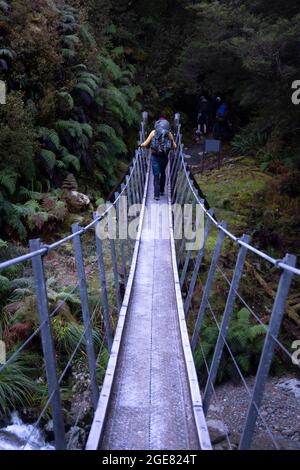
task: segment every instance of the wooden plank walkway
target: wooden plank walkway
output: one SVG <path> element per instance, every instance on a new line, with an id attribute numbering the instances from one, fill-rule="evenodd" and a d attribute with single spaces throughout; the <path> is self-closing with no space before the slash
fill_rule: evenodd
<path id="1" fill-rule="evenodd" d="M 190 388 L 199 387 L 194 382 L 191 386 L 184 353 L 183 342 L 179 319 L 178 300 L 175 287 L 172 255 L 171 232 L 164 240 L 159 236 L 162 226 L 162 217 L 158 209 L 163 203 L 167 208 L 168 200 L 167 196 L 162 197 L 158 204 L 153 198 L 153 182 L 151 174 L 147 191 L 145 215 L 141 231 L 140 243 L 136 261 L 136 266 L 121 341 L 110 391 L 105 387 L 103 393 L 109 393 L 104 425 L 103 411 L 99 423 L 103 425 L 103 430 L 98 448 L 111 450 L 166 449 L 171 450 L 200 449 L 199 433 L 203 434 L 202 443 L 207 448 L 211 448 L 201 405 L 198 400 L 196 416 L 200 413 L 201 429 L 195 414 L 195 405 Z M 97 412 L 86 449 L 96 448 L 93 433 L 97 432 Z M 149 237 L 149 226 L 155 231 L 156 237 Z M 99 407 L 103 404 L 100 397 Z"/>

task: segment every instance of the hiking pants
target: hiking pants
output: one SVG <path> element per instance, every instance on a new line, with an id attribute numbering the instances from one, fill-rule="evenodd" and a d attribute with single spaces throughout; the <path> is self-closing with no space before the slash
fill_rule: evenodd
<path id="1" fill-rule="evenodd" d="M 165 189 L 166 177 L 166 169 L 168 162 L 168 157 L 167 155 L 163 156 L 159 156 L 154 154 L 152 154 L 151 158 L 153 174 L 154 176 L 154 195 L 155 197 L 159 197 L 161 192 L 162 193 L 163 193 Z"/>

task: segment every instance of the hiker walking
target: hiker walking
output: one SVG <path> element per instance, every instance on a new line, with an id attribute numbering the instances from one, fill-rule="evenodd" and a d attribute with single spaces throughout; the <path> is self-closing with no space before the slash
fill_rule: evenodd
<path id="1" fill-rule="evenodd" d="M 209 103 L 205 96 L 201 96 L 198 110 L 197 121 L 197 134 L 200 135 L 206 135 L 208 129 L 209 109 Z"/>
<path id="2" fill-rule="evenodd" d="M 221 139 L 224 134 L 227 120 L 228 110 L 226 102 L 222 102 L 218 108 L 216 113 L 215 124 L 213 129 L 213 133 L 216 139 Z"/>
<path id="3" fill-rule="evenodd" d="M 151 159 L 154 178 L 154 196 L 155 200 L 159 200 L 164 193 L 166 180 L 166 169 L 168 162 L 168 156 L 170 151 L 177 148 L 173 135 L 171 132 L 171 127 L 169 121 L 162 115 L 155 124 L 155 128 L 149 135 L 145 142 L 141 143 L 141 147 L 146 148 L 150 146 L 151 150 Z"/>

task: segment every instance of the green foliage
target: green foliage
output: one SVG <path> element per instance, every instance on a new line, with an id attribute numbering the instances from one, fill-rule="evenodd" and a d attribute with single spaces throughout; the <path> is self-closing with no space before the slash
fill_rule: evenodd
<path id="1" fill-rule="evenodd" d="M 55 166 L 56 162 L 56 155 L 52 151 L 44 149 L 42 149 L 41 152 L 41 156 L 43 159 L 47 167 L 51 170 L 53 170 Z"/>
<path id="2" fill-rule="evenodd" d="M 7 299 L 11 291 L 11 285 L 9 279 L 8 279 L 4 276 L 0 275 L 0 306 L 3 306 L 4 303 Z"/>
<path id="3" fill-rule="evenodd" d="M 246 376 L 256 371 L 261 352 L 264 338 L 268 327 L 258 324 L 252 324 L 251 319 L 251 314 L 245 307 L 238 312 L 234 314 L 230 324 L 227 336 L 227 342 L 240 368 Z M 218 336 L 218 327 L 214 324 L 205 324 L 201 333 L 201 346 L 205 357 L 209 364 L 210 364 Z M 229 378 L 236 378 L 237 374 L 235 367 L 229 354 L 225 346 L 219 370 L 218 377 L 219 382 Z M 200 346 L 198 346 L 195 355 L 195 360 L 198 373 L 200 377 L 204 375 L 205 365 Z"/>
<path id="4" fill-rule="evenodd" d="M 15 193 L 16 187 L 16 183 L 19 175 L 13 169 L 8 167 L 9 168 L 3 169 L 0 173 L 0 184 L 7 192 L 11 194 L 11 195 Z"/>
<path id="5" fill-rule="evenodd" d="M 25 357 L 25 355 L 20 354 L 17 359 L 6 367 L 0 373 L 0 408 L 1 412 L 8 416 L 9 413 L 17 409 L 21 409 L 25 406 L 30 406 L 34 405 L 45 391 L 43 387 L 36 382 L 35 378 L 37 370 L 37 358 L 33 362 L 33 358 Z M 35 365 L 34 367 L 27 364 L 30 362 Z"/>
<path id="6" fill-rule="evenodd" d="M 66 321 L 62 319 L 57 317 L 52 321 L 53 327 L 53 332 L 55 341 L 59 349 L 69 354 L 73 353 L 73 352 L 80 341 L 80 346 L 78 349 L 79 353 L 84 352 L 86 347 L 86 340 L 84 334 L 84 326 L 78 324 L 74 322 Z M 92 334 L 95 347 L 100 346 L 101 340 L 99 333 L 94 330 L 93 329 Z"/>

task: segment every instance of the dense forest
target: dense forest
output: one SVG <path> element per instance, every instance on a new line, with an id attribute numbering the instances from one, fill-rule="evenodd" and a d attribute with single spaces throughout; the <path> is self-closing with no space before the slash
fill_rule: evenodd
<path id="1" fill-rule="evenodd" d="M 300 206 L 300 107 L 292 103 L 292 82 L 299 80 L 300 60 L 299 35 L 300 17 L 298 0 L 283 2 L 279 0 L 219 0 L 206 1 L 186 0 L 121 0 L 114 2 L 110 0 L 0 0 L 0 79 L 7 84 L 6 105 L 0 105 L 0 260 L 27 251 L 28 238 L 55 239 L 68 231 L 76 213 L 82 214 L 82 208 L 69 195 L 71 189 L 88 195 L 89 203 L 84 214 L 88 220 L 99 202 L 108 197 L 131 160 L 135 146 L 141 110 L 149 110 L 151 122 L 162 113 L 171 120 L 175 111 L 180 111 L 187 135 L 194 126 L 199 95 L 220 96 L 228 103 L 233 132 L 231 138 L 225 145 L 226 152 L 234 158 L 248 158 L 247 163 L 255 189 L 254 168 L 259 172 L 258 190 L 247 195 L 248 199 L 232 201 L 223 186 L 219 185 L 207 175 L 200 177 L 210 202 L 222 204 L 221 211 L 231 205 L 236 213 L 247 208 L 243 222 L 237 220 L 232 229 L 250 231 L 256 243 L 271 254 L 280 257 L 287 251 L 299 252 Z M 14 322 L 19 324 L 33 318 L 32 292 L 33 286 L 28 275 L 13 268 L 0 273 L 0 308 L 5 307 L 0 317 L 0 338 L 6 330 L 12 350 L 20 338 L 14 329 Z M 32 361 L 42 361 L 39 350 L 39 359 L 27 360 L 6 375 L 0 393 L 0 411 L 7 413 L 18 403 L 31 400 L 32 387 L 37 388 L 36 377 L 31 370 Z M 79 310 L 78 298 L 70 297 L 65 313 L 70 328 L 63 330 L 67 322 L 56 323 L 55 340 L 64 353 L 68 352 L 81 331 L 75 325 Z M 52 306 L 66 294 L 66 286 L 60 291 L 55 285 L 51 291 Z M 298 309 L 287 328 L 289 332 L 299 331 L 300 322 Z M 232 339 L 238 340 L 241 329 L 247 337 L 250 324 L 247 319 Z M 11 392 L 10 385 L 18 376 L 20 394 Z M 248 354 L 253 345 L 249 343 L 238 350 Z M 244 180 L 236 191 L 245 198 Z M 40 401 L 45 389 L 36 392 L 35 403 Z M 29 333 L 37 322 L 36 314 L 29 326 Z"/>
<path id="2" fill-rule="evenodd" d="M 94 202 L 102 195 L 108 194 L 132 153 L 141 104 L 154 115 L 162 111 L 170 117 L 178 109 L 190 123 L 194 119 L 199 93 L 221 94 L 229 105 L 235 133 L 232 145 L 237 152 L 256 155 L 265 170 L 283 174 L 281 190 L 297 198 L 299 192 L 298 173 L 300 163 L 299 110 L 291 101 L 291 85 L 297 78 L 300 62 L 297 33 L 299 29 L 298 1 L 292 0 L 284 5 L 277 0 L 270 5 L 266 0 L 247 1 L 243 0 L 201 2 L 156 0 L 154 4 L 142 0 L 113 2 L 98 0 L 60 2 L 36 0 L 32 2 L 3 0 L 0 4 L 0 78 L 7 83 L 7 106 L 1 106 L 0 163 L 0 238 L 26 238 L 28 232 L 45 227 L 52 229 L 67 216 L 68 207 L 61 190 L 67 177 L 73 173 L 72 184 L 89 193 Z"/>

